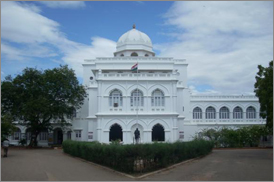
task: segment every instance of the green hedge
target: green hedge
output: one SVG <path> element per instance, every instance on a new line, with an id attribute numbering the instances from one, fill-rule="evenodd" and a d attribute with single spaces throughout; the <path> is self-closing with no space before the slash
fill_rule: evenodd
<path id="1" fill-rule="evenodd" d="M 89 161 L 113 168 L 119 171 L 129 173 L 142 172 L 146 172 L 159 169 L 185 160 L 205 155 L 211 152 L 214 145 L 213 142 L 202 140 L 196 140 L 188 142 L 164 143 L 142 144 L 135 145 L 131 144 L 129 145 L 109 144 L 111 145 L 96 143 L 98 142 L 82 142 L 67 140 L 63 142 L 63 148 L 64 152 L 73 156 L 79 157 Z"/>
<path id="2" fill-rule="evenodd" d="M 254 126 L 241 127 L 236 129 L 226 128 L 227 127 L 212 129 L 205 129 L 200 133 L 200 137 L 206 138 L 214 142 L 215 147 L 219 148 L 220 147 L 225 147 L 223 148 L 229 147 L 233 148 L 238 147 L 258 147 L 260 143 L 260 140 L 262 136 L 273 135 L 273 131 L 268 128 L 264 126 L 252 125 Z"/>

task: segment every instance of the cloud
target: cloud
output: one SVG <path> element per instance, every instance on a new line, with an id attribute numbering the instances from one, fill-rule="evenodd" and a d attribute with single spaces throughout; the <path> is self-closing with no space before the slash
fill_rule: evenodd
<path id="1" fill-rule="evenodd" d="M 24 60 L 35 57 L 41 58 L 52 57 L 57 55 L 58 54 L 54 52 L 47 47 L 46 46 L 42 46 L 38 44 L 30 44 L 23 46 L 25 47 L 17 48 L 8 44 L 4 42 L 2 42 L 1 45 L 1 52 L 6 59 L 11 60 L 18 60 L 16 61 Z"/>
<path id="2" fill-rule="evenodd" d="M 92 37 L 90 46 L 69 40 L 59 28 L 60 26 L 58 22 L 52 20 L 42 16 L 35 5 L 15 2 L 1 2 L 1 37 L 2 41 L 1 46 L 1 55 L 10 61 L 20 61 L 37 57 L 44 58 L 50 58 L 55 64 L 58 59 L 58 63 L 63 62 L 69 65 L 75 70 L 78 77 L 83 77 L 83 71 L 82 64 L 84 59 L 91 59 L 100 56 L 112 56 L 115 49 L 116 43 L 110 40 L 98 37 Z"/>
<path id="3" fill-rule="evenodd" d="M 91 38 L 91 45 L 86 45 L 80 44 L 70 48 L 68 48 L 62 49 L 65 51 L 65 55 L 62 59 L 74 69 L 76 70 L 76 74 L 82 77 L 83 71 L 82 63 L 84 63 L 84 59 L 93 59 L 97 57 L 112 57 L 116 49 L 116 42 L 104 38 L 98 37 L 95 37 Z"/>
<path id="4" fill-rule="evenodd" d="M 188 2 L 175 2 L 164 17 L 166 26 L 175 26 L 177 30 L 170 35 L 175 41 L 168 43 L 155 45 L 154 48 L 160 51 L 160 56 L 171 56 L 177 58 L 186 58 L 189 64 L 188 71 L 189 85 L 193 85 L 197 88 L 204 84 L 211 85 L 214 91 L 222 93 L 235 94 L 249 93 L 253 91 L 258 64 L 268 65 L 268 62 L 273 59 L 273 2 L 206 2 Z"/>
<path id="5" fill-rule="evenodd" d="M 5 2 L 1 1 L 1 38 L 12 42 L 21 43 L 38 43 L 49 42 L 58 40 L 62 37 L 64 37 L 59 30 L 59 25 L 58 23 L 47 18 L 39 14 L 38 8 L 34 8 L 34 5 L 28 5 L 23 3 L 11 2 Z"/>
<path id="6" fill-rule="evenodd" d="M 38 2 L 50 8 L 60 8 L 73 9 L 82 8 L 86 6 L 85 3 L 86 2 L 80 1 L 40 1 Z"/>
<path id="7" fill-rule="evenodd" d="M 190 85 L 189 88 L 191 90 L 191 94 L 194 95 L 220 95 L 221 93 L 215 90 L 209 89 L 207 89 L 203 91 L 198 91 L 196 87 L 194 85 Z"/>

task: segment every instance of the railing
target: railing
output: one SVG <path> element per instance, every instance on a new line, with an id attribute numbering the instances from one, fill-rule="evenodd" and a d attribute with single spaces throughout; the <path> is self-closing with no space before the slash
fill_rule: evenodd
<path id="1" fill-rule="evenodd" d="M 140 74 L 134 73 L 102 73 L 97 75 L 97 79 L 108 78 L 114 79 L 129 78 L 134 78 L 138 76 L 138 78 L 142 79 L 143 78 L 147 79 L 148 78 L 157 78 L 157 79 L 159 78 L 163 79 L 168 78 L 166 79 L 174 78 L 171 73 L 138 73 Z"/>
<path id="2" fill-rule="evenodd" d="M 126 61 L 130 60 L 134 60 L 134 61 L 138 60 L 138 61 L 142 60 L 149 61 L 162 61 L 179 62 L 186 62 L 186 60 L 184 59 L 174 59 L 171 57 L 98 57 L 95 59 L 87 59 L 83 61 L 88 62 L 94 62 L 98 60 L 99 61 L 121 61 L 126 60 Z"/>
<path id="3" fill-rule="evenodd" d="M 165 111 L 165 107 L 153 107 L 152 105 L 151 111 L 154 112 L 161 112 Z"/>
<path id="4" fill-rule="evenodd" d="M 199 123 L 203 124 L 201 123 L 206 124 L 204 123 L 210 124 L 210 123 L 214 124 L 218 123 L 216 124 L 232 123 L 235 124 L 233 123 L 242 124 L 248 123 L 261 124 L 265 124 L 266 122 L 266 120 L 264 119 L 193 119 L 192 122 L 195 123 L 199 124 Z"/>
<path id="5" fill-rule="evenodd" d="M 191 99 L 259 99 L 255 96 L 251 95 L 193 95 L 192 94 Z"/>

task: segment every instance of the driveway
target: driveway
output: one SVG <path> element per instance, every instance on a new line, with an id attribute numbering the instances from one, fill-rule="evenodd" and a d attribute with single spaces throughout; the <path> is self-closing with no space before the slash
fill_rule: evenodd
<path id="1" fill-rule="evenodd" d="M 129 181 L 133 179 L 108 169 L 103 168 L 98 166 L 70 156 L 63 153 L 62 150 L 42 149 L 34 149 L 30 150 L 22 149 L 10 149 L 9 154 L 7 158 L 1 158 L 1 180 L 4 181 L 83 181 Z M 155 181 L 191 181 L 195 180 L 202 181 L 212 181 L 216 180 L 221 181 L 231 181 L 235 180 L 240 181 L 273 181 L 273 149 L 235 149 L 233 150 L 215 150 L 209 155 L 205 157 L 156 174 L 150 175 L 144 178 L 134 180 Z"/>
<path id="2" fill-rule="evenodd" d="M 118 181 L 131 180 L 127 177 L 123 176 L 111 171 L 103 169 L 99 167 L 83 161 L 76 158 L 71 157 L 63 153 L 62 150 L 44 149 L 28 149 L 30 150 L 22 149 L 10 149 L 7 158 L 1 158 L 1 180 L 4 181 Z"/>
<path id="3" fill-rule="evenodd" d="M 273 181 L 273 149 L 233 149 L 231 150 L 215 150 L 209 155 L 201 159 L 195 160 L 192 162 L 184 164 L 170 170 L 154 175 L 142 179 L 150 182 L 150 180 L 165 181 Z"/>

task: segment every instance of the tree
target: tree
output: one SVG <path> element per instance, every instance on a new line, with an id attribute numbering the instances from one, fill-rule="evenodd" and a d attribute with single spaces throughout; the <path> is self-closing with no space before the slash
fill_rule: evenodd
<path id="1" fill-rule="evenodd" d="M 13 134 L 13 133 L 16 129 L 15 125 L 13 123 L 12 117 L 9 115 L 8 114 L 4 115 L 2 113 L 1 118 L 1 142 L 5 140 L 9 135 Z"/>
<path id="2" fill-rule="evenodd" d="M 260 105 L 260 116 L 265 119 L 265 117 L 267 122 L 266 126 L 272 130 L 273 128 L 273 60 L 269 63 L 269 67 L 264 67 L 260 65 L 258 65 L 258 68 L 259 70 L 256 76 L 256 82 L 254 86 L 255 88 L 254 93 L 255 91 L 256 95 L 259 99 Z"/>
<path id="3" fill-rule="evenodd" d="M 18 121 L 20 125 L 24 125 L 30 129 L 32 139 L 29 145 L 36 146 L 37 144 L 37 137 L 42 130 L 47 129 L 52 130 L 52 121 L 59 122 L 62 126 L 69 125 L 66 118 L 74 113 L 76 109 L 79 109 L 83 103 L 86 94 L 85 89 L 78 81 L 73 70 L 68 68 L 68 66 L 61 66 L 58 68 L 50 69 L 43 71 L 38 70 L 35 68 L 27 68 L 23 70 L 22 74 L 18 75 L 13 79 L 9 75 L 5 80 L 1 82 L 1 89 L 2 95 L 1 99 L 2 113 L 8 113 L 13 116 L 13 119 Z"/>

